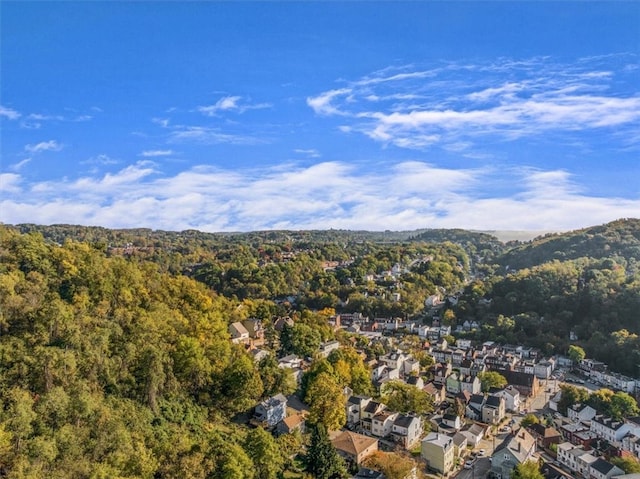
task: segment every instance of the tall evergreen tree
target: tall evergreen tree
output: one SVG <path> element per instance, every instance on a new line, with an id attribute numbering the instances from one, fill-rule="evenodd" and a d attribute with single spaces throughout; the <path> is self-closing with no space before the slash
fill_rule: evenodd
<path id="1" fill-rule="evenodd" d="M 322 423 L 317 423 L 312 432 L 311 443 L 306 457 L 308 470 L 316 479 L 325 479 L 342 478 L 347 476 L 345 463 L 331 443 L 326 428 Z"/>

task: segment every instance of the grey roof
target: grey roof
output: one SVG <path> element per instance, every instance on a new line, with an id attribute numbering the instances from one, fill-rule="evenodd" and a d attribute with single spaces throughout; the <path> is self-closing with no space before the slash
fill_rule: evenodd
<path id="1" fill-rule="evenodd" d="M 413 421 L 419 419 L 414 416 L 406 415 L 402 414 L 398 416 L 394 422 L 394 425 L 396 425 L 400 427 L 408 428 Z"/>
<path id="2" fill-rule="evenodd" d="M 487 397 L 485 405 L 487 406 L 494 407 L 499 407 L 501 403 L 501 397 L 497 396 L 493 396 L 491 395 Z"/>
<path id="3" fill-rule="evenodd" d="M 605 475 L 607 475 L 615 466 L 609 462 L 599 457 L 596 461 L 591 464 L 591 468 L 592 467 L 599 472 Z"/>

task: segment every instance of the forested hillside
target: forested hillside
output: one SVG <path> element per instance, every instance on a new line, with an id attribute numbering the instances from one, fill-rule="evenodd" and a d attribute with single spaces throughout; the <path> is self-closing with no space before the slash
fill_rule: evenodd
<path id="1" fill-rule="evenodd" d="M 640 360 L 640 315 L 640 220 L 621 220 L 603 226 L 506 245 L 487 235 L 454 230 L 384 233 L 335 231 L 210 234 L 192 231 L 113 230 L 75 226 L 0 226 L 0 477 L 104 478 L 119 477 L 252 478 L 260 454 L 271 454 L 280 469 L 299 445 L 299 438 L 275 438 L 235 425 L 231 418 L 252 408 L 262 398 L 296 389 L 273 358 L 292 353 L 310 357 L 322 342 L 336 337 L 349 348 L 312 367 L 302 380 L 302 393 L 350 388 L 357 392 L 370 392 L 370 378 L 362 358 L 375 359 L 385 350 L 379 345 L 331 329 L 327 321 L 333 313 L 360 313 L 371 318 L 400 318 L 430 325 L 434 317 L 453 328 L 455 336 L 536 346 L 545 354 L 565 354 L 570 344 L 582 346 L 590 357 L 607 362 L 612 370 L 638 377 Z M 266 349 L 272 353 L 271 359 L 255 362 L 244 348 L 229 341 L 229 324 L 255 317 L 265 323 Z M 276 318 L 291 317 L 295 326 L 275 331 Z M 439 308 L 425 307 L 425 298 L 440 298 Z M 470 321 L 480 324 L 474 331 L 461 327 Z"/>
<path id="2" fill-rule="evenodd" d="M 233 303 L 190 278 L 162 273 L 156 264 L 117 257 L 107 258 L 104 252 L 84 243 L 68 241 L 62 247 L 46 243 L 39 234 L 21 234 L 4 227 L 0 228 L 0 462 L 0 475 L 14 478 L 217 477 L 251 477 L 243 471 L 252 470 L 250 437 L 224 419 L 255 404 L 264 391 L 259 369 L 243 349 L 230 343 L 226 325 L 244 314 Z"/>

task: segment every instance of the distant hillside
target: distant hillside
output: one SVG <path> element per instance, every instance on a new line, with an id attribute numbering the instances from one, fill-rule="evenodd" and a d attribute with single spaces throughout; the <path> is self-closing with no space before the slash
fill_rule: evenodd
<path id="1" fill-rule="evenodd" d="M 586 257 L 600 259 L 618 256 L 640 260 L 640 219 L 629 218 L 617 220 L 600 226 L 596 226 L 560 234 L 549 234 L 509 250 L 498 258 L 499 265 L 517 269 L 526 268 L 556 260 L 562 261 Z"/>

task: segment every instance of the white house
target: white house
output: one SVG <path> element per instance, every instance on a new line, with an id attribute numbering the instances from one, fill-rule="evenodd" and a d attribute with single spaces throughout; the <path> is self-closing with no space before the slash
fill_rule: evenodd
<path id="1" fill-rule="evenodd" d="M 569 419 L 573 422 L 590 421 L 595 417 L 597 413 L 595 409 L 585 404 L 578 403 L 571 406 L 567 409 L 567 415 Z"/>
<path id="2" fill-rule="evenodd" d="M 420 417 L 409 415 L 402 414 L 398 415 L 393 424 L 391 434 L 394 441 L 402 445 L 406 450 L 418 441 L 422 434 L 423 428 Z"/>
<path id="3" fill-rule="evenodd" d="M 520 409 L 520 394 L 518 390 L 512 386 L 508 386 L 503 389 L 493 392 L 493 395 L 501 397 L 505 400 L 505 406 L 506 410 L 513 412 L 518 412 Z"/>
<path id="4" fill-rule="evenodd" d="M 373 416 L 371 426 L 371 433 L 375 436 L 382 438 L 388 436 L 391 432 L 393 428 L 394 423 L 399 414 L 400 413 L 387 411 L 385 410 Z"/>

